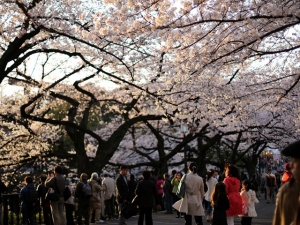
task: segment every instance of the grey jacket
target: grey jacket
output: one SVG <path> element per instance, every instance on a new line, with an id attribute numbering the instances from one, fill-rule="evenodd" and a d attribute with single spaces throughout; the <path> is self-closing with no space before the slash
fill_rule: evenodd
<path id="1" fill-rule="evenodd" d="M 45 183 L 46 186 L 48 187 L 59 191 L 61 197 L 63 197 L 64 193 L 65 185 L 65 179 L 63 175 L 59 174 L 55 174 L 55 177 L 50 178 L 52 179 L 47 179 Z M 55 181 L 56 179 L 56 183 L 57 187 L 55 189 Z"/>

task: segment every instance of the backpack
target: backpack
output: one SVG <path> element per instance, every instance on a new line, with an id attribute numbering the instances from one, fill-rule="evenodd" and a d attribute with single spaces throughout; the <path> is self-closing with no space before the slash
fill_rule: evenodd
<path id="1" fill-rule="evenodd" d="M 83 186 L 82 190 L 83 192 L 83 196 L 86 197 L 91 197 L 92 193 L 92 189 L 90 184 L 88 183 L 83 183 L 82 181 Z"/>
<path id="2" fill-rule="evenodd" d="M 34 188 L 27 188 L 28 190 L 27 198 L 28 202 L 28 206 L 30 207 L 34 207 L 32 208 L 39 206 L 39 202 L 38 193 Z"/>
<path id="3" fill-rule="evenodd" d="M 71 196 L 71 192 L 68 186 L 66 186 L 64 192 L 64 201 L 67 201 Z"/>

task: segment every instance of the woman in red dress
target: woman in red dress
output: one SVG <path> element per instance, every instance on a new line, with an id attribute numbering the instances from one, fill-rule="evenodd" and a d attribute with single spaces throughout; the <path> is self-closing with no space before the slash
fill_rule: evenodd
<path id="1" fill-rule="evenodd" d="M 227 224 L 230 225 L 234 225 L 234 216 L 241 215 L 242 213 L 242 199 L 239 192 L 241 184 L 239 178 L 239 172 L 236 166 L 232 165 L 228 164 L 230 165 L 226 165 L 225 170 L 225 177 L 224 181 L 223 181 L 226 186 L 226 192 L 229 199 L 230 207 L 226 212 L 227 218 Z"/>

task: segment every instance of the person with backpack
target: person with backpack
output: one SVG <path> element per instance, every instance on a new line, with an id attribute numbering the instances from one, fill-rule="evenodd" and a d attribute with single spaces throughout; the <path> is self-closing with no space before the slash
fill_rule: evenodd
<path id="1" fill-rule="evenodd" d="M 90 181 L 89 179 L 89 183 L 91 186 L 91 191 L 90 210 L 91 214 L 94 209 L 95 211 L 95 222 L 98 223 L 104 223 L 104 220 L 101 220 L 100 218 L 101 211 L 101 207 L 103 207 L 103 205 L 101 205 L 101 191 L 103 190 L 99 183 L 98 182 L 99 177 L 97 173 L 96 172 L 92 173 Z"/>
<path id="2" fill-rule="evenodd" d="M 87 182 L 88 180 L 88 175 L 84 173 L 83 172 L 80 176 L 80 182 L 77 183 L 75 191 L 75 197 L 78 204 L 77 217 L 77 225 L 81 225 L 82 223 L 82 217 L 84 217 L 85 223 L 85 225 L 89 225 L 90 223 L 90 205 L 92 193 L 92 189 L 91 185 Z"/>
<path id="3" fill-rule="evenodd" d="M 54 177 L 53 174 L 49 174 L 45 184 L 48 188 L 52 188 L 54 190 L 59 194 L 59 198 L 58 201 L 50 201 L 51 210 L 52 214 L 53 221 L 55 225 L 66 225 L 66 220 L 64 210 L 64 197 L 65 183 L 65 179 L 63 175 L 62 176 L 63 170 L 63 168 L 59 165 L 58 165 L 54 167 Z"/>
<path id="4" fill-rule="evenodd" d="M 34 225 L 35 225 L 35 207 L 38 206 L 38 196 L 37 192 L 33 184 L 33 180 L 32 177 L 28 176 L 26 176 L 24 180 L 25 186 L 25 187 L 21 189 L 20 196 L 21 203 L 22 223 L 24 225 L 29 225 L 27 224 Z"/>
<path id="5" fill-rule="evenodd" d="M 40 177 L 40 183 L 37 188 L 38 196 L 40 200 L 40 205 L 43 211 L 43 213 L 44 221 L 45 225 L 52 225 L 54 224 L 52 218 L 51 210 L 50 206 L 50 202 L 49 200 L 45 198 L 47 192 L 49 188 L 47 186 L 46 188 L 45 182 L 47 178 L 47 175 L 43 174 Z"/>

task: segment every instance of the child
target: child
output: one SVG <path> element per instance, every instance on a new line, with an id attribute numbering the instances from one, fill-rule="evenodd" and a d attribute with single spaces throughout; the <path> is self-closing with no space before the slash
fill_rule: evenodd
<path id="1" fill-rule="evenodd" d="M 215 186 L 211 196 L 211 202 L 213 209 L 213 214 L 212 225 L 227 225 L 227 221 L 226 210 L 228 210 L 230 206 L 228 198 L 226 192 L 226 187 L 224 183 L 222 182 L 218 182 Z"/>
<path id="2" fill-rule="evenodd" d="M 243 215 L 240 215 L 242 219 L 241 222 L 242 225 L 251 225 L 252 221 L 252 217 L 256 217 L 257 215 L 254 204 L 257 203 L 259 203 L 258 199 L 256 197 L 256 193 L 251 188 L 251 184 L 250 180 L 244 180 L 242 183 L 242 190 L 240 194 L 242 198 L 243 206 Z"/>

